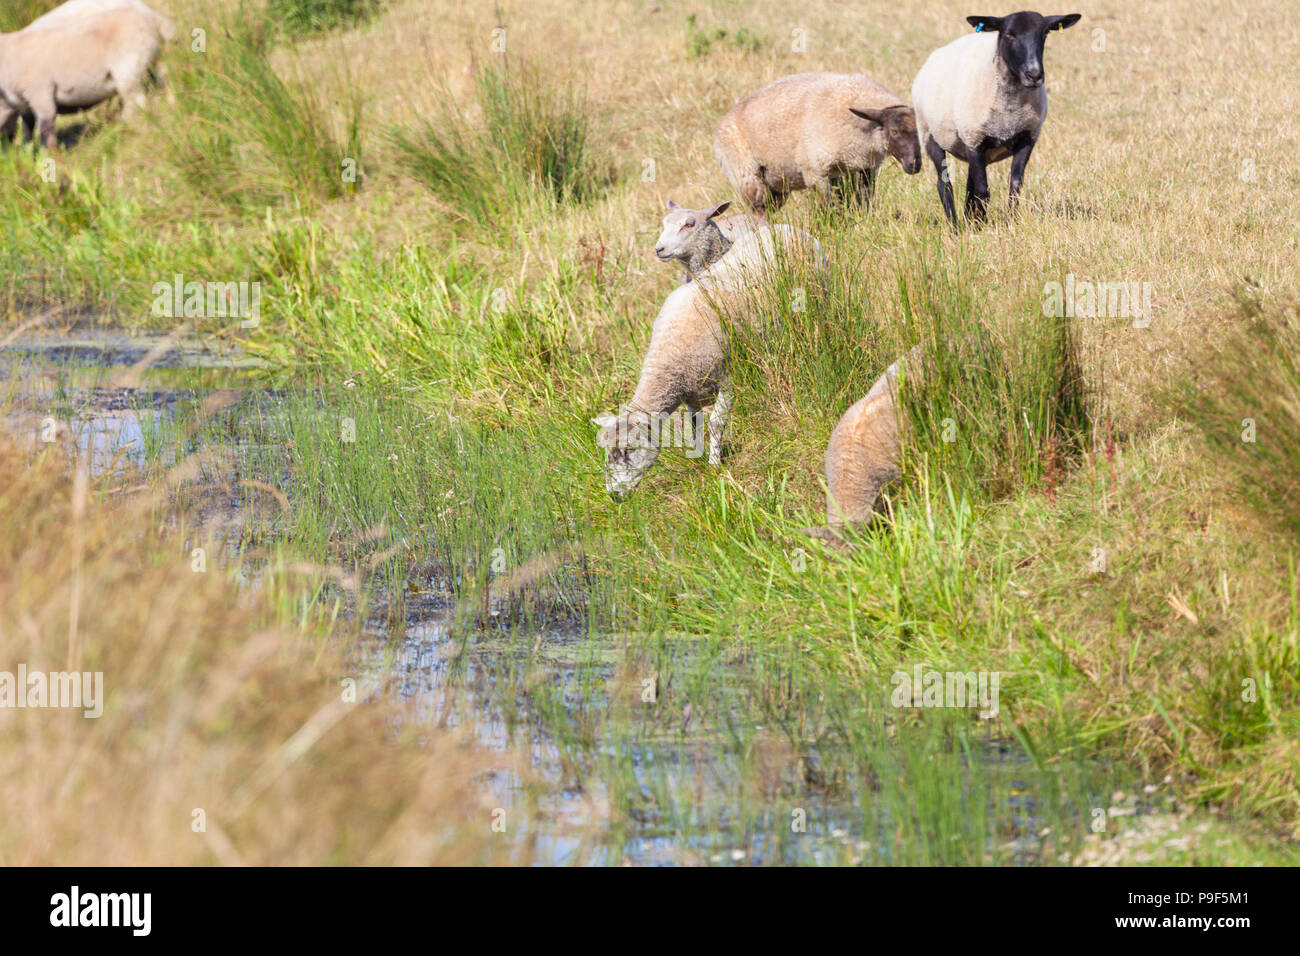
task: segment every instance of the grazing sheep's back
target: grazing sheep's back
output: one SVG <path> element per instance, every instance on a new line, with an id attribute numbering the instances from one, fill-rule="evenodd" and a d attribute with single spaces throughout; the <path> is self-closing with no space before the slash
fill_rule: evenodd
<path id="1" fill-rule="evenodd" d="M 828 525 L 833 528 L 869 520 L 875 512 L 883 489 L 900 477 L 900 446 L 893 396 L 887 393 L 864 396 L 846 411 L 832 433 L 826 452 L 827 502 Z"/>
<path id="2" fill-rule="evenodd" d="M 767 225 L 766 221 L 762 218 L 751 214 L 738 213 L 727 217 L 715 220 L 716 224 L 724 237 L 730 242 L 734 243 L 742 236 L 755 231 Z"/>
<path id="3" fill-rule="evenodd" d="M 73 18 L 61 23 L 0 35 L 0 128 L 17 113 L 38 127 L 45 148 L 56 147 L 55 120 L 57 114 L 87 108 L 118 94 L 123 101 L 122 119 L 128 121 L 143 102 L 142 82 L 161 51 L 163 20 L 151 11 L 127 6 L 82 19 Z"/>
<path id="4" fill-rule="evenodd" d="M 632 405 L 642 409 L 674 408 L 681 403 L 708 404 L 713 400 L 724 368 L 724 358 L 718 314 L 710 303 L 720 304 L 718 293 L 706 297 L 696 282 L 678 287 L 669 294 L 655 319 Z"/>
<path id="5" fill-rule="evenodd" d="M 738 291 L 755 286 L 772 278 L 774 269 L 783 264 L 797 265 L 806 264 L 818 269 L 824 268 L 825 259 L 819 242 L 810 234 L 785 224 L 766 225 L 738 237 L 729 251 L 699 278 L 705 290 L 712 292 L 721 289 Z"/>
<path id="6" fill-rule="evenodd" d="M 847 524 L 870 521 L 879 509 L 883 490 L 901 477 L 900 409 L 897 403 L 901 375 L 904 371 L 915 380 L 919 375 L 920 348 L 915 346 L 906 355 L 889 366 L 865 395 L 846 411 L 837 424 L 829 440 L 825 460 L 828 524 L 833 531 Z"/>
<path id="7" fill-rule="evenodd" d="M 79 108 L 94 105 L 117 92 L 109 75 L 115 69 L 142 71 L 157 58 L 161 48 L 161 37 L 154 16 L 129 8 L 125 8 L 91 18 L 67 21 L 29 32 L 25 30 L 10 35 L 2 74 L 23 91 L 22 100 L 29 103 L 35 100 L 31 93 L 51 86 L 59 108 Z"/>

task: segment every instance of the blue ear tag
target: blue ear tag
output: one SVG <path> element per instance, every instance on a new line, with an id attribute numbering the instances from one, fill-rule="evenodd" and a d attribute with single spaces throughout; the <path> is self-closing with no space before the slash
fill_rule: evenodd
<path id="1" fill-rule="evenodd" d="M 982 31 L 984 24 L 982 23 L 978 23 L 980 24 L 977 24 L 975 32 L 978 33 Z"/>

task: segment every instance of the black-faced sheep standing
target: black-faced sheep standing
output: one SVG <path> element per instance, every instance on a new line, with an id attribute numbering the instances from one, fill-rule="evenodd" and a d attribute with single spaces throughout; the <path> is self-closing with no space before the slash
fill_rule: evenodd
<path id="1" fill-rule="evenodd" d="M 863 75 L 820 72 L 793 75 L 774 82 L 736 104 L 721 120 L 714 139 L 714 154 L 730 183 L 760 215 L 780 206 L 792 190 L 813 189 L 829 202 L 837 188 L 852 185 L 859 196 L 870 198 L 877 171 L 890 155 L 910 174 L 920 171 L 922 159 L 914 115 L 901 99 Z"/>
<path id="2" fill-rule="evenodd" d="M 912 94 L 920 142 L 936 167 L 939 193 L 946 217 L 955 225 L 957 218 L 950 177 L 946 171 L 946 156 L 951 155 L 969 164 L 965 208 L 968 218 L 983 219 L 989 196 L 986 166 L 1011 157 L 1010 202 L 1013 213 L 1026 167 L 1048 111 L 1044 82 L 1043 53 L 1047 33 L 1078 23 L 1081 14 L 1045 16 L 1026 10 L 1005 17 L 973 16 L 966 18 L 977 30 L 933 52 L 914 79 Z"/>

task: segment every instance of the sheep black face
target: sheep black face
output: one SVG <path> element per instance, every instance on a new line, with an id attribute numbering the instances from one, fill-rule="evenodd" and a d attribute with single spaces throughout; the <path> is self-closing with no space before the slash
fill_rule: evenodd
<path id="1" fill-rule="evenodd" d="M 1043 53 L 1046 36 L 1051 31 L 1070 27 L 1081 19 L 1081 14 L 1044 16 L 1032 11 L 1021 11 L 1004 17 L 968 16 L 967 21 L 979 31 L 989 31 L 998 33 L 997 52 L 1009 72 L 1023 87 L 1034 88 L 1041 86 L 1044 80 Z"/>
<path id="2" fill-rule="evenodd" d="M 883 109 L 860 110 L 850 106 L 850 112 L 861 118 L 882 125 L 886 134 L 888 151 L 900 164 L 907 174 L 914 174 L 920 171 L 923 159 L 917 131 L 914 109 L 904 106 L 896 106 Z"/>

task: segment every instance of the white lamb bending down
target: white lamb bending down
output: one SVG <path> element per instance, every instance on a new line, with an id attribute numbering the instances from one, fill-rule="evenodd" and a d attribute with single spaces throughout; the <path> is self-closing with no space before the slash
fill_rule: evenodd
<path id="1" fill-rule="evenodd" d="M 174 31 L 169 22 L 142 4 L 126 4 L 95 14 L 73 11 L 56 20 L 0 36 L 0 131 L 10 132 L 17 117 L 22 117 L 29 137 L 35 125 L 46 148 L 55 148 L 55 115 L 89 108 L 117 94 L 124 100 L 122 118 L 129 121 L 144 102 L 143 82 L 159 56 L 164 37 Z"/>
<path id="2" fill-rule="evenodd" d="M 633 399 L 617 413 L 603 413 L 592 420 L 601 429 L 596 442 L 606 450 L 606 490 L 617 499 L 626 498 L 657 459 L 670 418 L 684 404 L 694 420 L 703 406 L 714 405 L 708 419 L 709 463 L 716 466 L 721 460 L 721 440 L 733 399 L 727 384 L 727 348 L 719 312 L 752 321 L 756 316 L 739 314 L 752 307 L 752 290 L 770 279 L 776 260 L 822 269 L 824 261 L 819 243 L 809 235 L 786 225 L 773 225 L 739 236 L 728 252 L 689 283 L 680 285 L 669 294 L 656 318 Z"/>
<path id="3" fill-rule="evenodd" d="M 957 219 L 950 176 L 946 174 L 946 154 L 969 164 L 965 202 L 966 216 L 977 219 L 985 217 L 989 195 L 986 166 L 1012 156 L 1009 194 L 1011 209 L 1015 209 L 1026 166 L 1047 114 L 1047 96 L 1044 84 L 1043 53 L 1047 32 L 1062 30 L 1078 22 L 1080 13 L 1045 17 L 1029 10 L 1003 17 L 973 16 L 966 18 L 977 30 L 933 52 L 915 77 L 912 90 L 919 140 L 936 167 L 939 193 L 946 217 L 955 224 Z"/>
<path id="4" fill-rule="evenodd" d="M 714 150 L 718 163 L 733 186 L 761 215 L 780 205 L 792 190 L 814 189 L 829 202 L 836 188 L 852 182 L 861 196 L 870 197 L 878 169 L 891 154 L 910 175 L 921 170 L 922 158 L 913 112 L 900 98 L 863 75 L 820 72 L 794 75 L 778 80 L 737 103 L 721 120 L 715 134 Z"/>
<path id="5" fill-rule="evenodd" d="M 663 229 L 654 251 L 661 261 L 678 261 L 682 263 L 681 285 L 690 282 L 694 275 L 702 272 L 723 256 L 740 236 L 767 225 L 761 217 L 745 214 L 737 214 L 720 219 L 715 218 L 731 206 L 729 200 L 704 209 L 695 210 L 683 208 L 670 199 L 667 203 L 668 213 L 663 219 Z"/>
<path id="6" fill-rule="evenodd" d="M 904 381 L 916 384 L 920 379 L 920 346 L 915 346 L 887 368 L 865 395 L 845 412 L 832 432 L 825 455 L 825 474 L 827 486 L 827 527 L 806 530 L 811 536 L 842 544 L 844 529 L 869 525 L 881 511 L 883 492 L 901 477 L 901 427 L 903 417 L 899 401 L 899 389 Z"/>

